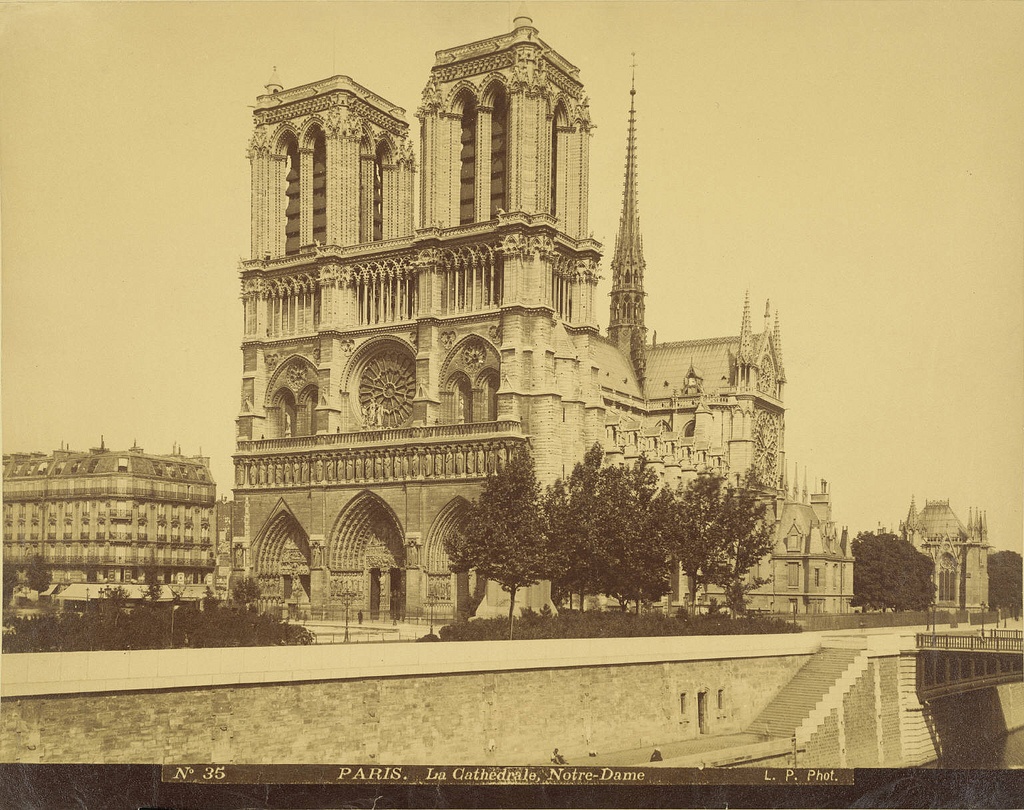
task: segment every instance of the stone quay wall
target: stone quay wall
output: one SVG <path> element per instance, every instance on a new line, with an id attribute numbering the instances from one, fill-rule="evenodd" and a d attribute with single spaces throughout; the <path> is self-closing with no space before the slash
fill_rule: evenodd
<path id="1" fill-rule="evenodd" d="M 816 635 L 695 637 L 299 647 L 23 654 L 3 656 L 0 723 L 0 761 L 52 763 L 217 763 L 544 764 L 556 746 L 573 762 L 585 763 L 588 751 L 613 751 L 699 736 L 698 697 L 705 708 L 705 734 L 741 732 L 819 647 Z"/>

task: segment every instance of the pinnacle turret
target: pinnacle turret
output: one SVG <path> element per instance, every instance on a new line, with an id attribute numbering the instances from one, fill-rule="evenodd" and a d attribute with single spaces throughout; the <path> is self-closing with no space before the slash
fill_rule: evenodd
<path id="1" fill-rule="evenodd" d="M 635 99 L 635 64 L 631 86 L 622 210 L 611 266 L 612 272 L 609 335 L 630 358 L 641 384 L 645 376 L 646 366 L 645 346 L 646 342 L 644 277 L 645 265 L 643 253 L 638 200 L 638 178 Z"/>
<path id="2" fill-rule="evenodd" d="M 739 358 L 740 363 L 751 363 L 753 359 L 754 348 L 750 304 L 749 289 L 745 294 L 743 312 L 740 335 Z"/>

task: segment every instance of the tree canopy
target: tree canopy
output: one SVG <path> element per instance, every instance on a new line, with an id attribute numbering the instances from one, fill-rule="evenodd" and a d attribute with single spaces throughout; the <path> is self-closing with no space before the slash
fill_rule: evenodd
<path id="1" fill-rule="evenodd" d="M 766 580 L 747 577 L 748 571 L 771 551 L 774 537 L 774 524 L 767 513 L 767 507 L 750 487 L 729 486 L 722 476 L 705 472 L 675 491 L 665 532 L 673 556 L 688 579 L 689 604 L 694 605 L 698 588 L 717 584 L 725 589 L 727 602 L 734 613 L 744 611 L 747 593 L 763 584 Z"/>
<path id="2" fill-rule="evenodd" d="M 464 571 L 474 567 L 478 575 L 497 583 L 510 594 L 509 618 L 510 626 L 514 615 L 516 594 L 519 589 L 532 586 L 552 573 L 553 560 L 540 509 L 540 490 L 536 480 L 533 461 L 527 451 L 516 452 L 501 470 L 489 474 L 479 498 L 471 504 L 462 531 L 450 535 L 444 542 L 454 570 Z"/>
<path id="3" fill-rule="evenodd" d="M 1014 616 L 1020 615 L 1022 608 L 1022 555 L 1013 551 L 998 551 L 989 554 L 988 561 L 989 591 L 989 607 L 1011 611 Z"/>
<path id="4" fill-rule="evenodd" d="M 31 560 L 26 570 L 26 585 L 30 589 L 41 593 L 47 589 L 51 583 L 51 570 L 40 555 L 36 555 Z"/>
<path id="5" fill-rule="evenodd" d="M 259 583 L 253 577 L 243 577 L 235 582 L 231 589 L 231 597 L 233 602 L 248 607 L 253 605 L 259 600 L 261 593 Z"/>
<path id="6" fill-rule="evenodd" d="M 545 526 L 553 553 L 554 569 L 552 579 L 553 594 L 562 595 L 579 594 L 581 611 L 585 594 L 600 593 L 606 558 L 601 542 L 601 485 L 603 452 L 599 443 L 595 443 L 587 452 L 583 461 L 576 464 L 568 480 L 559 479 L 546 490 L 542 503 Z"/>
<path id="7" fill-rule="evenodd" d="M 854 594 L 850 604 L 870 609 L 925 610 L 934 602 L 935 588 L 933 580 L 934 563 L 930 557 L 918 551 L 910 541 L 891 533 L 861 532 L 852 542 L 854 561 Z"/>
<path id="8" fill-rule="evenodd" d="M 629 601 L 635 603 L 638 612 L 641 602 L 656 601 L 671 590 L 671 554 L 665 540 L 665 528 L 671 495 L 667 490 L 659 489 L 657 476 L 642 456 L 636 465 L 613 465 L 602 469 L 598 489 L 598 522 L 603 559 L 599 579 L 601 592 L 618 600 L 623 609 Z"/>

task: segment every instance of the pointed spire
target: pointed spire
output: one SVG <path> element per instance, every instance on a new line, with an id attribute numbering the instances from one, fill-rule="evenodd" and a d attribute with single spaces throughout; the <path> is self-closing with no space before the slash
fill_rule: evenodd
<path id="1" fill-rule="evenodd" d="M 798 482 L 799 476 L 798 468 L 798 464 L 794 461 L 794 472 L 792 494 L 792 502 L 799 502 Z"/>
<path id="2" fill-rule="evenodd" d="M 803 485 L 802 489 L 801 498 L 802 503 L 807 503 L 808 501 L 807 471 L 807 467 L 805 466 L 804 474 L 803 479 Z"/>
<path id="3" fill-rule="evenodd" d="M 742 321 L 740 335 L 739 360 L 742 363 L 748 363 L 752 362 L 753 356 L 753 337 L 751 319 L 749 289 L 745 294 Z"/>
<path id="4" fill-rule="evenodd" d="M 278 75 L 276 66 L 274 66 L 272 75 L 265 86 L 265 90 L 270 94 L 281 92 L 284 88 Z"/>
<path id="5" fill-rule="evenodd" d="M 785 378 L 782 346 L 781 329 L 778 308 L 776 308 L 775 312 L 773 336 L 773 341 L 776 358 L 778 362 L 778 378 L 780 382 L 784 382 Z"/>
<path id="6" fill-rule="evenodd" d="M 770 329 L 770 320 L 771 316 L 770 307 L 770 299 L 766 299 L 766 303 L 764 315 L 764 332 L 767 333 Z"/>
<path id="7" fill-rule="evenodd" d="M 638 173 L 635 96 L 635 52 L 632 67 L 629 114 L 622 205 L 620 222 L 611 263 L 612 275 L 609 334 L 623 352 L 629 355 L 641 384 L 646 374 L 645 346 L 646 342 L 644 277 L 645 265 L 643 254 L 638 201 Z"/>

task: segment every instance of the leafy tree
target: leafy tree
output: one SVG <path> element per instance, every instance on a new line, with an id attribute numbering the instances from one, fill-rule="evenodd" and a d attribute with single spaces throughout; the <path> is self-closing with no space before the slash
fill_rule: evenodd
<path id="1" fill-rule="evenodd" d="M 236 604 L 240 604 L 247 608 L 257 603 L 261 595 L 259 583 L 253 577 L 243 577 L 234 583 L 231 589 L 231 595 L 232 599 Z"/>
<path id="2" fill-rule="evenodd" d="M 222 600 L 216 594 L 211 587 L 207 585 L 202 601 L 203 610 L 212 610 L 218 608 L 221 604 Z"/>
<path id="3" fill-rule="evenodd" d="M 585 594 L 599 592 L 606 561 L 601 542 L 602 537 L 600 529 L 601 495 L 599 491 L 602 472 L 603 451 L 599 443 L 595 443 L 586 454 L 583 461 L 576 464 L 568 481 L 558 480 L 546 491 L 542 504 L 545 526 L 556 563 L 552 581 L 553 590 L 557 593 L 579 594 L 580 611 L 584 606 Z"/>
<path id="4" fill-rule="evenodd" d="M 475 567 L 478 575 L 497 583 L 510 594 L 509 617 L 509 634 L 511 638 L 516 596 L 519 589 L 534 585 L 550 573 L 553 561 L 540 512 L 540 493 L 531 456 L 526 451 L 515 453 L 501 471 L 490 474 L 478 499 L 471 504 L 463 529 L 446 539 L 445 544 L 454 570 L 463 572 Z"/>
<path id="5" fill-rule="evenodd" d="M 154 604 L 158 602 L 162 596 L 163 590 L 162 585 L 158 581 L 157 570 L 153 567 L 148 567 L 144 573 L 144 579 L 146 586 L 143 594 L 145 599 Z"/>
<path id="6" fill-rule="evenodd" d="M 641 602 L 656 600 L 671 590 L 671 554 L 665 540 L 665 530 L 669 517 L 671 495 L 667 490 L 659 489 L 657 476 L 643 458 L 635 465 L 612 465 L 601 470 L 598 492 L 597 522 L 603 554 L 600 591 L 618 600 L 623 610 L 632 601 L 639 612 Z"/>
<path id="7" fill-rule="evenodd" d="M 749 571 L 772 550 L 774 543 L 775 525 L 768 513 L 767 504 L 758 498 L 751 487 L 743 488 L 728 486 L 721 501 L 722 513 L 719 521 L 724 537 L 727 564 L 721 568 L 718 583 L 725 589 L 726 603 L 734 615 L 745 612 L 748 593 L 769 582 L 764 578 L 747 576 Z"/>
<path id="8" fill-rule="evenodd" d="M 4 564 L 2 571 L 2 592 L 3 608 L 7 607 L 13 598 L 14 592 L 19 582 L 19 574 L 12 564 Z"/>
<path id="9" fill-rule="evenodd" d="M 45 591 L 51 583 L 51 569 L 45 563 L 43 559 L 40 555 L 36 555 L 30 562 L 26 571 L 26 583 L 29 589 L 39 592 Z"/>
<path id="10" fill-rule="evenodd" d="M 852 542 L 854 561 L 854 594 L 850 604 L 870 609 L 925 610 L 933 602 L 935 594 L 933 576 L 934 564 L 931 558 L 915 549 L 911 542 L 891 533 L 861 532 Z"/>
<path id="11" fill-rule="evenodd" d="M 988 560 L 989 588 L 989 606 L 1011 612 L 1015 617 L 1021 614 L 1022 606 L 1022 555 L 1013 551 L 999 551 L 989 554 Z"/>
<path id="12" fill-rule="evenodd" d="M 729 568 L 727 541 L 727 526 L 723 512 L 723 478 L 712 474 L 700 474 L 694 480 L 677 488 L 670 509 L 670 518 L 665 525 L 665 534 L 671 553 L 688 579 L 688 605 L 695 605 L 697 588 L 726 581 Z"/>

